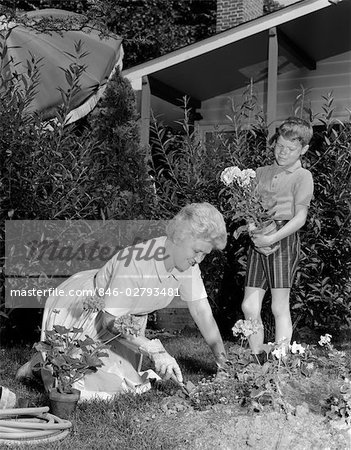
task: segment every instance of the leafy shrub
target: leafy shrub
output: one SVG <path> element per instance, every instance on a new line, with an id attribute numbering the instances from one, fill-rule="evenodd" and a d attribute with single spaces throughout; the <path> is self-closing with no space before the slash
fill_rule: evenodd
<path id="1" fill-rule="evenodd" d="M 349 194 L 351 185 L 350 181 L 351 167 L 351 122 L 342 123 L 333 118 L 334 100 L 331 92 L 323 97 L 324 101 L 323 114 L 318 117 L 320 125 L 315 133 L 308 155 L 308 161 L 307 166 L 313 175 L 315 187 L 314 198 L 310 208 L 308 221 L 302 232 L 302 257 L 297 282 L 293 291 L 293 310 L 304 317 L 301 322 L 311 327 L 336 328 L 350 323 L 351 315 L 350 301 L 351 287 L 349 276 L 350 267 L 348 262 L 351 244 L 349 221 L 350 217 L 350 205 Z M 311 117 L 312 111 L 307 108 L 307 112 Z"/>
<path id="2" fill-rule="evenodd" d="M 29 57 L 25 73 L 19 73 L 11 77 L 6 76 L 6 71 L 1 71 L 0 82 L 0 158 L 1 172 L 0 195 L 0 258 L 4 259 L 4 230 L 5 220 L 108 219 L 123 219 L 143 217 L 152 200 L 147 177 L 145 152 L 139 147 L 138 130 L 134 94 L 130 85 L 116 72 L 106 92 L 107 99 L 91 121 L 91 127 L 80 123 L 65 125 L 67 117 L 71 109 L 71 95 L 79 88 L 79 79 L 84 67 L 81 61 L 83 50 L 81 43 L 75 43 L 76 59 L 65 71 L 67 86 L 59 86 L 63 103 L 57 110 L 57 119 L 45 125 L 39 114 L 31 111 L 30 106 L 36 91 L 39 74 L 38 61 Z M 40 311 L 23 310 L 12 313 L 13 320 L 8 325 L 16 333 L 21 321 L 20 316 L 33 316 L 33 322 L 40 320 Z M 31 336 L 35 327 L 31 321 L 24 318 L 19 336 Z M 0 39 L 1 65 L 6 63 L 6 34 Z M 9 313 L 2 305 L 1 310 L 4 315 Z M 4 289 L 2 284 L 1 291 L 3 300 Z"/>
<path id="3" fill-rule="evenodd" d="M 232 323 L 241 315 L 240 305 L 243 297 L 244 279 L 249 238 L 243 236 L 236 240 L 232 236 L 238 225 L 232 222 L 230 211 L 226 210 L 222 197 L 219 175 L 225 167 L 234 165 L 243 168 L 253 168 L 272 163 L 273 155 L 262 111 L 257 102 L 253 87 L 249 86 L 244 93 L 242 103 L 238 106 L 231 99 L 229 119 L 231 127 L 230 133 L 220 130 L 204 142 L 199 142 L 189 119 L 189 109 L 185 108 L 185 118 L 182 123 L 183 134 L 166 139 L 166 129 L 155 121 L 153 125 L 153 172 L 155 181 L 157 214 L 168 218 L 187 202 L 208 201 L 222 210 L 226 218 L 229 235 L 228 245 L 223 253 L 216 252 L 207 257 L 201 265 L 208 294 L 223 332 L 227 332 Z M 302 255 L 299 272 L 291 297 L 293 319 L 299 322 L 299 326 L 320 326 L 327 327 L 349 323 L 351 318 L 349 301 L 350 297 L 349 268 L 346 264 L 350 250 L 349 216 L 350 204 L 348 198 L 350 187 L 350 162 L 351 124 L 338 122 L 333 117 L 333 99 L 331 93 L 325 96 L 324 113 L 314 118 L 312 111 L 306 107 L 306 91 L 297 97 L 295 115 L 306 116 L 318 123 L 310 149 L 303 161 L 304 166 L 310 169 L 314 177 L 315 193 L 305 228 L 301 229 Z"/>
<path id="4" fill-rule="evenodd" d="M 104 96 L 95 112 L 89 117 L 89 125 L 93 139 L 96 143 L 98 150 L 94 156 L 94 163 L 96 168 L 94 172 L 94 182 L 101 185 L 101 191 L 103 198 L 110 203 L 104 207 L 103 217 L 110 219 L 144 219 L 150 216 L 150 208 L 154 200 L 151 180 L 149 176 L 147 167 L 148 159 L 148 150 L 140 148 L 139 141 L 139 127 L 135 96 L 130 83 L 118 73 L 111 78 Z"/>
<path id="5" fill-rule="evenodd" d="M 220 180 L 220 174 L 225 167 L 235 165 L 243 168 L 260 166 L 266 161 L 268 153 L 267 144 L 267 132 L 261 109 L 258 107 L 252 85 L 245 91 L 242 104 L 236 106 L 232 100 L 230 104 L 231 113 L 228 117 L 231 123 L 231 133 L 224 133 L 220 128 L 208 142 L 200 142 L 190 120 L 191 112 L 185 99 L 184 109 L 185 113 L 182 123 L 182 133 L 168 138 L 165 127 L 153 120 L 151 137 L 152 154 L 151 165 L 156 189 L 155 216 L 168 219 L 186 203 L 207 201 L 223 210 L 223 185 Z M 229 234 L 229 242 L 224 252 L 212 252 L 201 264 L 205 285 L 210 301 L 223 332 L 227 331 L 239 313 L 243 292 L 243 279 L 247 246 L 249 242 L 245 237 L 237 241 L 233 239 L 232 234 L 234 230 L 230 212 L 225 212 Z"/>

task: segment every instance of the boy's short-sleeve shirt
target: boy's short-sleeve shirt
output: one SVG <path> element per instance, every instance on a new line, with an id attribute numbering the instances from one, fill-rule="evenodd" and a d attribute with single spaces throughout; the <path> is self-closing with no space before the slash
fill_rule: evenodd
<path id="1" fill-rule="evenodd" d="M 299 159 L 294 165 L 288 168 L 280 166 L 276 163 L 266 166 L 257 168 L 256 172 L 258 187 L 264 198 L 268 200 L 268 204 L 273 202 L 274 219 L 279 220 L 291 220 L 295 215 L 295 206 L 302 205 L 309 207 L 313 194 L 313 180 L 311 172 L 301 166 L 301 162 Z"/>

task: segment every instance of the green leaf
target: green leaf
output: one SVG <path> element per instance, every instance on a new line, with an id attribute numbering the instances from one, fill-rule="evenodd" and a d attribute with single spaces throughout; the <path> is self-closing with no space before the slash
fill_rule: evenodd
<path id="1" fill-rule="evenodd" d="M 93 339 L 86 335 L 86 339 L 83 341 L 79 341 L 81 345 L 86 346 L 94 345 L 95 343 L 95 341 Z"/>
<path id="2" fill-rule="evenodd" d="M 56 332 L 60 335 L 64 335 L 68 333 L 69 333 L 69 329 L 64 326 L 58 325 L 56 325 L 53 327 Z"/>
<path id="3" fill-rule="evenodd" d="M 83 328 L 82 327 L 80 328 L 73 327 L 72 330 L 72 332 L 76 334 L 81 333 L 83 332 Z"/>
<path id="4" fill-rule="evenodd" d="M 51 345 L 48 344 L 44 342 L 37 342 L 39 343 L 35 343 L 33 346 L 37 351 L 41 352 L 45 352 L 50 351 L 51 347 L 52 349 Z"/>
<path id="5" fill-rule="evenodd" d="M 86 356 L 85 358 L 86 364 L 90 367 L 101 367 L 103 364 L 101 360 L 98 357 L 94 356 Z"/>

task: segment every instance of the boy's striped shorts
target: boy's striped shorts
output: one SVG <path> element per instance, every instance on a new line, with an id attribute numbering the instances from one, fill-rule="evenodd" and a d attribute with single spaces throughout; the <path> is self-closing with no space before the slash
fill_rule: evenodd
<path id="1" fill-rule="evenodd" d="M 283 239 L 279 243 L 279 249 L 270 255 L 266 256 L 256 251 L 254 247 L 250 247 L 248 254 L 245 286 L 250 287 L 256 287 L 266 290 L 269 288 L 291 288 L 297 271 L 300 251 L 300 244 L 299 233 L 297 232 Z"/>

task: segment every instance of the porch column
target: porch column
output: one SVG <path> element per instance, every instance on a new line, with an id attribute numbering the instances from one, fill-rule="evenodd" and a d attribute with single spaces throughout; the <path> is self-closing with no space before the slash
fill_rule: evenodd
<path id="1" fill-rule="evenodd" d="M 277 31 L 275 27 L 274 27 L 269 30 L 268 67 L 267 99 L 267 121 L 269 137 L 270 137 L 274 134 L 276 126 L 277 104 L 277 91 L 278 69 L 278 46 Z"/>
<path id="2" fill-rule="evenodd" d="M 149 81 L 147 76 L 143 76 L 142 79 L 141 99 L 140 112 L 141 119 L 140 120 L 140 142 L 141 146 L 145 146 L 149 145 L 150 125 L 150 119 L 151 97 L 151 93 L 150 88 Z"/>

